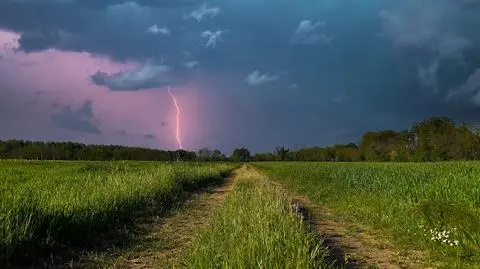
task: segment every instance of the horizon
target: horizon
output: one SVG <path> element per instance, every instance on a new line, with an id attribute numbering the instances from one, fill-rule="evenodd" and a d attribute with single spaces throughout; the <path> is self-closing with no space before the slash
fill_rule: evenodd
<path id="1" fill-rule="evenodd" d="M 56 141 L 50 140 L 40 141 L 24 140 L 15 138 L 7 140 L 0 140 L 0 143 L 11 141 L 23 141 L 29 143 L 78 143 L 87 146 L 95 146 L 120 147 L 144 149 L 157 151 L 172 152 L 184 151 L 185 152 L 193 152 L 197 156 L 202 155 L 201 151 L 207 150 L 211 152 L 217 150 L 226 157 L 231 157 L 233 152 L 240 149 L 247 149 L 252 157 L 256 155 L 263 155 L 272 153 L 277 155 L 279 149 L 288 151 L 285 152 L 299 152 L 305 149 L 334 149 L 338 146 L 342 147 L 344 146 L 349 147 L 353 144 L 354 148 L 359 149 L 364 142 L 368 144 L 373 142 L 366 137 L 373 135 L 378 136 L 386 135 L 390 136 L 392 134 L 398 138 L 403 137 L 400 144 L 396 144 L 398 146 L 402 145 L 405 146 L 409 143 L 404 136 L 406 134 L 410 134 L 414 136 L 423 135 L 414 130 L 419 127 L 434 132 L 441 136 L 445 137 L 445 133 L 440 132 L 436 129 L 430 129 L 437 124 L 441 124 L 445 128 L 455 128 L 455 132 L 464 132 L 461 130 L 467 130 L 468 134 L 471 136 L 470 139 L 480 138 L 480 132 L 479 127 L 469 125 L 465 122 L 461 123 L 457 123 L 450 118 L 443 116 L 435 116 L 415 123 L 411 127 L 400 130 L 385 129 L 387 130 L 368 130 L 362 134 L 360 140 L 353 142 L 354 141 L 325 145 L 314 145 L 296 144 L 292 147 L 283 145 L 278 145 L 271 149 L 261 152 L 252 151 L 244 146 L 240 146 L 233 148 L 231 152 L 225 152 L 216 148 L 202 147 L 195 149 L 187 149 L 181 148 L 175 149 L 155 148 L 139 145 L 100 144 L 91 144 L 67 140 L 63 141 Z M 452 142 L 456 139 L 455 136 L 450 136 L 451 142 Z M 338 153 L 343 154 L 341 149 Z"/>
<path id="2" fill-rule="evenodd" d="M 441 115 L 476 126 L 480 123 L 476 115 L 480 110 L 480 41 L 475 26 L 480 24 L 480 18 L 474 14 L 480 9 L 479 1 L 440 0 L 389 2 L 376 0 L 364 1 L 344 0 L 304 1 L 209 1 L 99 0 L 94 4 L 87 0 L 45 0 L 40 3 L 32 1 L 0 1 L 0 140 L 19 139 L 34 141 L 69 141 L 87 144 L 127 146 L 166 150 L 196 150 L 206 147 L 230 154 L 234 148 L 244 147 L 255 153 L 274 150 L 277 145 L 292 148 L 301 145 L 325 147 L 336 144 L 358 143 L 365 132 L 371 130 L 401 130 L 432 116 Z M 179 111 L 174 107 L 178 100 Z"/>

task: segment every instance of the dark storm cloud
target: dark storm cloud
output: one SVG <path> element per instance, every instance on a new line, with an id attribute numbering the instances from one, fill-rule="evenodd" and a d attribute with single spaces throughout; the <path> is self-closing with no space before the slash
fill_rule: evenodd
<path id="1" fill-rule="evenodd" d="M 37 51 L 52 48 L 74 51 L 87 51 L 93 53 L 105 54 L 119 60 L 132 59 L 145 59 L 164 54 L 170 54 L 180 45 L 164 41 L 170 38 L 182 39 L 181 31 L 182 13 L 195 9 L 200 4 L 188 1 L 108 1 L 48 1 L 44 3 L 32 2 L 0 2 L 0 27 L 23 33 L 20 39 L 20 50 L 29 51 Z M 147 29 L 155 24 L 168 26 L 172 33 L 171 37 L 160 36 L 148 34 Z M 89 4 L 94 4 L 94 8 Z"/>
<path id="2" fill-rule="evenodd" d="M 475 70 L 475 72 L 471 74 L 465 83 L 459 87 L 455 89 L 451 90 L 447 98 L 448 99 L 457 99 L 462 97 L 467 98 L 472 101 L 475 105 L 480 106 L 480 68 L 479 68 Z"/>
<path id="3" fill-rule="evenodd" d="M 0 3 L 15 4 L 23 3 L 38 4 L 74 4 L 88 6 L 88 7 L 103 8 L 112 5 L 121 4 L 129 2 L 132 2 L 132 0 L 0 0 Z M 194 4 L 198 4 L 198 1 L 194 0 L 136 0 L 137 3 L 144 5 L 158 7 L 172 8 L 184 6 L 190 6 Z"/>
<path id="4" fill-rule="evenodd" d="M 35 100 L 28 101 L 24 104 L 28 105 L 37 105 L 39 101 L 38 99 L 33 99 Z"/>
<path id="5" fill-rule="evenodd" d="M 390 41 L 395 49 L 406 49 L 412 51 L 421 51 L 425 56 L 419 65 L 418 70 L 418 76 L 421 82 L 426 86 L 433 89 L 435 93 L 438 91 L 439 84 L 437 78 L 442 66 L 455 64 L 460 65 L 464 60 L 464 53 L 472 48 L 473 42 L 469 38 L 465 36 L 455 28 L 455 17 L 452 18 L 452 13 L 460 12 L 452 7 L 450 2 L 440 1 L 435 6 L 424 4 L 427 2 L 412 2 L 399 10 L 393 12 L 386 10 L 380 11 L 380 16 L 382 20 L 383 36 Z"/>
<path id="6" fill-rule="evenodd" d="M 51 116 L 51 119 L 57 127 L 69 130 L 89 133 L 94 134 L 100 134 L 102 133 L 94 123 L 91 122 L 94 116 L 92 109 L 92 101 L 86 101 L 83 106 L 76 110 L 68 106 L 63 107 L 60 112 Z"/>
<path id="7" fill-rule="evenodd" d="M 152 139 L 156 139 L 157 137 L 155 135 L 149 134 L 145 134 L 143 137 L 143 138 L 151 140 Z"/>
<path id="8" fill-rule="evenodd" d="M 205 99 L 212 102 L 212 116 L 225 115 L 224 123 L 217 132 L 225 145 L 251 146 L 256 150 L 266 150 L 278 144 L 325 144 L 357 139 L 365 130 L 408 127 L 412 122 L 434 115 L 447 115 L 459 120 L 476 120 L 480 105 L 480 55 L 478 29 L 480 0 L 380 1 L 327 0 L 321 1 L 256 0 L 203 2 L 199 1 L 123 1 L 119 0 L 35 1 L 0 1 L 0 27 L 21 33 L 20 50 L 31 52 L 53 48 L 68 51 L 84 51 L 94 54 L 102 54 L 118 61 L 131 60 L 138 63 L 138 67 L 111 74 L 101 70 L 91 75 L 90 80 L 113 91 L 131 91 L 156 88 L 169 84 L 188 82 L 194 72 L 202 75 Z M 272 138 L 264 141 L 259 136 Z M 76 113 L 69 108 L 66 113 Z M 205 125 L 206 129 L 218 127 Z"/>
<path id="9" fill-rule="evenodd" d="M 40 51 L 48 49 L 54 47 L 60 47 L 64 41 L 68 38 L 69 34 L 57 29 L 40 29 L 42 30 L 28 31 L 23 34 L 19 40 L 20 49 L 26 52 Z"/>
<path id="10" fill-rule="evenodd" d="M 114 74 L 109 74 L 99 71 L 91 76 L 91 80 L 96 84 L 100 86 L 104 86 L 114 91 L 133 91 L 145 89 L 149 89 L 161 87 L 167 85 L 172 84 L 173 80 L 166 78 L 168 72 L 170 72 L 170 67 L 163 65 L 158 65 L 147 63 L 146 65 L 135 68 L 136 69 L 122 71 Z"/>
<path id="11" fill-rule="evenodd" d="M 479 41 L 477 35 L 472 34 L 473 25 L 480 23 L 480 18 L 473 16 L 472 9 L 479 6 L 474 4 L 479 1 L 438 1 L 435 6 L 431 1 L 417 2 L 411 1 L 406 5 L 393 11 L 389 11 L 385 9 L 380 12 L 384 37 L 390 40 L 395 49 L 407 51 L 413 54 L 421 52 L 421 57 L 410 57 L 412 66 L 416 65 L 417 73 L 419 80 L 425 87 L 430 88 L 439 99 L 439 104 L 443 102 L 443 113 L 456 114 L 462 110 L 458 106 L 478 106 L 479 103 L 475 101 L 475 79 L 476 70 L 480 65 L 478 58 L 480 52 L 477 48 Z M 451 97 L 456 96 L 454 103 Z M 459 118 L 469 117 L 464 115 Z"/>
<path id="12" fill-rule="evenodd" d="M 123 135 L 121 136 L 126 136 L 128 133 L 124 130 L 120 130 L 116 131 L 116 134 Z"/>
<path id="13" fill-rule="evenodd" d="M 191 66 L 185 66 L 185 64 L 181 64 L 177 66 L 170 66 L 163 63 L 158 63 L 153 60 L 148 60 L 148 61 L 134 68 L 126 69 L 116 73 L 110 74 L 100 71 L 95 72 L 90 78 L 93 83 L 99 86 L 103 86 L 113 91 L 133 91 L 154 89 L 163 87 L 169 85 L 180 85 L 188 81 L 190 73 Z"/>
<path id="14" fill-rule="evenodd" d="M 69 1 L 75 2 L 79 5 L 85 6 L 91 8 L 104 8 L 108 6 L 122 4 L 130 2 L 135 2 L 141 5 L 154 7 L 169 8 L 189 7 L 199 3 L 197 0 L 138 0 L 134 1 L 130 0 L 64 0 Z M 56 1 L 62 1 L 58 0 Z"/>

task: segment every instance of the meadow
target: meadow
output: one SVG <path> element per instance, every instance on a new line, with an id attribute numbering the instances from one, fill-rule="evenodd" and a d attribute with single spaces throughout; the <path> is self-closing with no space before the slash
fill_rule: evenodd
<path id="1" fill-rule="evenodd" d="M 316 234 L 302 219 L 302 215 L 292 206 L 292 196 L 285 191 L 274 185 L 254 170 L 245 168 L 239 169 L 234 190 L 230 193 L 225 202 L 214 211 L 211 226 L 199 236 L 186 256 L 184 264 L 186 268 L 334 268 L 328 260 L 329 251 L 322 245 L 322 241 Z"/>
<path id="2" fill-rule="evenodd" d="M 287 186 L 290 190 L 307 196 L 316 203 L 327 206 L 336 216 L 344 220 L 363 223 L 388 236 L 403 250 L 419 250 L 427 252 L 429 261 L 440 268 L 477 268 L 480 263 L 480 162 L 411 163 L 320 163 L 292 162 L 290 163 L 255 163 L 254 167 L 259 168 L 270 178 Z"/>
<path id="3" fill-rule="evenodd" d="M 439 268 L 477 268 L 480 263 L 480 164 L 475 162 L 411 163 L 329 163 L 307 162 L 257 162 L 237 168 L 235 178 L 223 202 L 216 203 L 203 217 L 208 228 L 181 235 L 191 237 L 193 241 L 181 255 L 182 266 L 190 268 L 333 268 L 329 253 L 317 231 L 304 222 L 301 215 L 292 205 L 295 196 L 304 194 L 315 204 L 326 206 L 333 216 L 344 223 L 358 223 L 366 225 L 374 234 L 384 236 L 394 243 L 394 248 L 405 252 L 418 251 L 426 254 L 424 262 Z M 120 243 L 122 227 L 137 220 L 154 208 L 156 216 L 160 216 L 169 209 L 176 207 L 185 200 L 185 193 L 223 182 L 225 175 L 238 167 L 238 163 L 150 162 L 126 161 L 105 162 L 61 161 L 13 161 L 0 161 L 0 261 L 24 259 L 34 260 L 45 253 L 49 255 L 59 249 L 80 250 L 96 243 L 110 233 Z M 188 214 L 188 210 L 178 214 Z M 272 181 L 281 183 L 282 187 Z"/>
<path id="4" fill-rule="evenodd" d="M 5 260 L 38 255 L 37 250 L 75 245 L 82 246 L 96 240 L 99 234 L 116 228 L 126 223 L 135 221 L 135 217 L 148 207 L 155 207 L 161 211 L 172 207 L 181 197 L 185 190 L 193 190 L 209 184 L 221 182 L 225 174 L 235 168 L 236 164 L 228 163 L 203 164 L 191 163 L 126 162 L 88 162 L 34 161 L 0 161 L 0 260 Z"/>

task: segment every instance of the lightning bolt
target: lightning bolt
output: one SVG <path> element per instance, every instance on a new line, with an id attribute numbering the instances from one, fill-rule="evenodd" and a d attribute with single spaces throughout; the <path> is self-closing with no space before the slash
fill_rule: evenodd
<path id="1" fill-rule="evenodd" d="M 170 85 L 168 88 L 168 92 L 172 99 L 175 107 L 176 109 L 176 138 L 179 149 L 183 149 L 182 144 L 180 137 L 180 108 L 174 95 L 171 90 Z"/>

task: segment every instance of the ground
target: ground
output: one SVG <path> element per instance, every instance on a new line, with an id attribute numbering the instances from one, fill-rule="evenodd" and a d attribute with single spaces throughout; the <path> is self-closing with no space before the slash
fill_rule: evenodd
<path id="1" fill-rule="evenodd" d="M 131 248 L 118 249 L 97 253 L 93 252 L 86 255 L 80 263 L 87 267 L 89 266 L 109 268 L 168 268 L 177 267 L 182 261 L 182 257 L 184 252 L 192 241 L 201 230 L 208 228 L 210 218 L 210 214 L 214 208 L 221 204 L 233 186 L 235 174 L 242 170 L 240 169 L 227 177 L 221 185 L 208 187 L 190 195 L 187 201 L 180 207 L 174 210 L 164 217 L 155 216 L 144 219 L 135 227 L 140 230 L 136 245 Z"/>
<path id="2" fill-rule="evenodd" d="M 222 203 L 235 184 L 235 179 L 243 173 L 252 173 L 253 168 L 244 164 L 242 167 L 234 171 L 221 185 L 205 189 L 198 193 L 193 194 L 181 207 L 175 210 L 165 217 L 154 217 L 142 220 L 138 227 L 141 231 L 138 242 L 133 248 L 119 249 L 102 253 L 89 253 L 85 258 L 91 265 L 92 261 L 97 266 L 112 268 L 171 268 L 181 266 L 183 254 L 190 244 L 202 230 L 207 229 L 211 218 L 211 211 Z M 334 216 L 326 207 L 312 203 L 307 197 L 292 194 L 294 203 L 301 207 L 309 223 L 319 235 L 325 238 L 325 243 L 332 251 L 332 259 L 336 264 L 346 268 L 426 268 L 421 261 L 421 253 L 412 252 L 408 253 L 401 253 L 385 238 L 375 233 L 372 229 L 358 223 L 345 223 Z"/>

